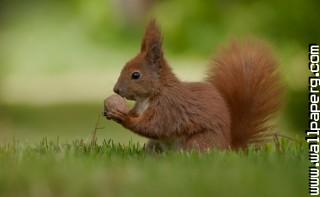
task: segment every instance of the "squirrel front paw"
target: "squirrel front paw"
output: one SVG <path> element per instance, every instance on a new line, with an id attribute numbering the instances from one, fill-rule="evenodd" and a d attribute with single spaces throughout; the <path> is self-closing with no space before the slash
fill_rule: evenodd
<path id="1" fill-rule="evenodd" d="M 104 114 L 107 119 L 112 120 L 113 120 L 119 123 L 123 123 L 125 120 L 127 116 L 128 115 L 118 110 L 113 110 L 111 111 L 105 111 Z"/>

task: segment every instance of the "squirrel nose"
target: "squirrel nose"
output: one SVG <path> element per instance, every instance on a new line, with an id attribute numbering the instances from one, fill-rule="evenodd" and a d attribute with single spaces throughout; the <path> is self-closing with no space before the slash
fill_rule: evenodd
<path id="1" fill-rule="evenodd" d="M 116 87 L 112 90 L 117 94 L 120 94 L 120 89 Z"/>

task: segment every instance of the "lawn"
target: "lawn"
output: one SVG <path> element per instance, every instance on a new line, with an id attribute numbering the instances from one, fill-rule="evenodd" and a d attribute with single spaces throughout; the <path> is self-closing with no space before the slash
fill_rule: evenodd
<path id="1" fill-rule="evenodd" d="M 0 145 L 0 196 L 100 196 L 232 196 L 282 196 L 298 197 L 307 196 L 307 174 L 308 170 L 307 151 L 305 144 L 282 139 L 279 148 L 272 143 L 259 150 L 250 149 L 245 152 L 221 151 L 216 150 L 205 154 L 178 152 L 169 152 L 158 154 L 145 152 L 141 144 L 133 142 L 122 145 L 107 139 L 99 139 L 97 143 L 92 143 L 89 137 L 85 140 L 75 140 L 67 142 L 62 142 L 58 139 L 50 141 L 45 138 L 35 143 L 27 143 L 15 141 Z"/>
<path id="2" fill-rule="evenodd" d="M 140 42 L 143 34 L 144 22 L 133 23 L 117 4 L 122 1 L 110 0 L 86 1 L 82 0 L 62 1 L 48 0 L 44 1 L 30 0 L 25 3 L 12 0 L 0 5 L 0 197 L 21 196 L 43 197 L 98 196 L 167 196 L 268 197 L 302 197 L 308 195 L 308 144 L 282 139 L 279 147 L 272 143 L 259 150 L 251 149 L 245 152 L 220 151 L 214 150 L 207 154 L 172 152 L 168 152 L 160 154 L 146 153 L 142 147 L 146 139 L 136 135 L 113 122 L 102 119 L 96 124 L 98 115 L 103 111 L 103 98 L 110 95 L 124 64 L 140 51 Z M 163 30 L 165 55 L 174 71 L 180 79 L 188 81 L 198 81 L 205 78 L 209 58 L 232 39 L 245 39 L 252 36 L 270 43 L 277 58 L 286 94 L 283 111 L 279 114 L 276 130 L 285 135 L 301 138 L 308 123 L 304 115 L 308 107 L 306 88 L 309 74 L 306 60 L 308 43 L 314 43 L 320 32 L 320 26 L 315 26 L 318 15 L 316 1 L 293 1 L 290 5 L 291 9 L 287 9 L 287 3 L 283 1 L 248 1 L 244 2 L 228 1 L 176 1 L 158 1 L 153 11 Z M 97 142 L 91 143 L 91 135 L 96 127 L 100 128 L 96 132 Z"/>

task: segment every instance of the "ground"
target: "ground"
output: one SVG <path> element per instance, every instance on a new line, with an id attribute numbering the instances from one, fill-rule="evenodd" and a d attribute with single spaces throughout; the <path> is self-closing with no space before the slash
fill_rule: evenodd
<path id="1" fill-rule="evenodd" d="M 285 140 L 281 141 L 280 147 L 270 144 L 260 150 L 251 149 L 245 152 L 219 151 L 215 150 L 207 154 L 172 152 L 167 152 L 162 154 L 146 153 L 143 149 L 141 144 L 131 143 L 125 146 L 106 139 L 100 139 L 97 144 L 89 140 L 77 140 L 67 143 L 63 143 L 58 140 L 50 141 L 45 138 L 37 143 L 25 143 L 14 141 L 0 147 L 0 196 L 106 196 L 247 196 L 293 196 L 301 197 L 307 195 L 307 152 L 304 144 Z"/>

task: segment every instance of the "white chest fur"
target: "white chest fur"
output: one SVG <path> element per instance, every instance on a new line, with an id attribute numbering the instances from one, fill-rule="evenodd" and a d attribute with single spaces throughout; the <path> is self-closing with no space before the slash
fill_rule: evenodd
<path id="1" fill-rule="evenodd" d="M 135 107 L 135 112 L 139 115 L 140 115 L 146 111 L 148 109 L 149 105 L 149 99 L 143 99 L 145 100 L 137 101 Z"/>

